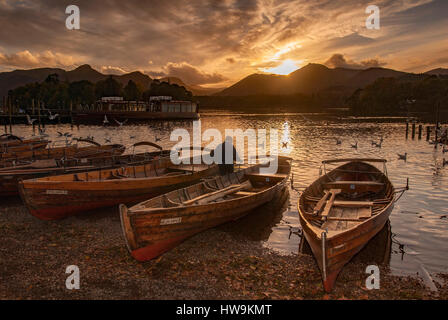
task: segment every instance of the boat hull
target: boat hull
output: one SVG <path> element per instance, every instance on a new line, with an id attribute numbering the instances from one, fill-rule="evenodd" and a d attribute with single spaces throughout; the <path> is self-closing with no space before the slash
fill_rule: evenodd
<path id="1" fill-rule="evenodd" d="M 11 145 L 0 145 L 0 152 L 9 153 L 15 153 L 28 151 L 33 150 L 40 150 L 46 148 L 48 144 L 48 141 L 38 141 L 34 142 L 24 143 L 16 145 L 9 146 Z"/>
<path id="2" fill-rule="evenodd" d="M 326 292 L 331 292 L 333 288 L 338 275 L 345 265 L 382 229 L 388 220 L 393 208 L 393 204 L 390 207 L 380 214 L 363 223 L 354 230 L 346 234 L 342 234 L 332 238 L 328 238 L 326 242 L 326 252 L 325 256 L 326 262 L 326 274 L 323 281 L 324 288 Z M 316 234 L 312 227 L 301 215 L 300 222 L 302 226 L 303 233 L 310 247 L 322 273 L 324 273 L 322 259 L 323 255 L 322 250 L 322 240 L 321 236 Z"/>
<path id="3" fill-rule="evenodd" d="M 23 160 L 27 159 L 40 160 L 47 159 L 70 158 L 82 158 L 103 157 L 115 155 L 120 155 L 124 153 L 125 147 L 121 145 L 106 145 L 100 146 L 79 147 L 75 146 L 65 147 L 60 147 L 17 152 L 9 152 L 0 154 L 0 167 L 4 167 L 9 166 L 8 162 L 15 160 Z M 2 161 L 4 162 L 2 166 Z"/>

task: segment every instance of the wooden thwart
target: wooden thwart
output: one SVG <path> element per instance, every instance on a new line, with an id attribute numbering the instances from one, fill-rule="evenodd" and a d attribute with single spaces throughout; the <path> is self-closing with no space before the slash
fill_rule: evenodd
<path id="1" fill-rule="evenodd" d="M 384 183 L 381 183 L 373 181 L 332 181 L 334 182 L 330 182 L 323 184 L 327 187 L 338 186 L 338 185 L 342 186 L 349 185 L 353 185 L 358 186 L 356 185 L 363 186 L 384 186 Z"/>
<path id="2" fill-rule="evenodd" d="M 366 207 L 373 206 L 375 203 L 371 201 L 334 201 L 334 206 L 347 207 L 361 207 L 365 206 Z"/>

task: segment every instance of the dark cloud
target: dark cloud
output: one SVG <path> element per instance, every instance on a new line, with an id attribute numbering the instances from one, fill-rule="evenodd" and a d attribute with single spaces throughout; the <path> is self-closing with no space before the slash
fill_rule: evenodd
<path id="1" fill-rule="evenodd" d="M 362 46 L 371 45 L 375 40 L 371 38 L 363 36 L 356 32 L 350 34 L 345 36 L 332 39 L 327 42 L 326 47 L 329 50 L 336 48 L 340 48 L 342 47 L 344 48 L 356 46 Z"/>
<path id="2" fill-rule="evenodd" d="M 331 68 L 335 68 L 339 67 L 342 68 L 361 69 L 365 69 L 373 67 L 381 67 L 387 64 L 379 59 L 373 58 L 368 59 L 358 62 L 348 59 L 342 54 L 336 53 L 331 56 L 324 64 Z"/>

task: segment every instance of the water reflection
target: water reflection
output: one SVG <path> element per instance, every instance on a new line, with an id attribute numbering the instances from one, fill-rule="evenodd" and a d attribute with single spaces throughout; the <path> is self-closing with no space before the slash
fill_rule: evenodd
<path id="1" fill-rule="evenodd" d="M 284 188 L 280 195 L 272 201 L 259 208 L 253 210 L 246 216 L 234 222 L 222 226 L 219 228 L 238 237 L 242 237 L 254 241 L 267 241 L 273 231 L 273 228 L 280 223 L 283 213 L 289 204 L 289 188 Z"/>

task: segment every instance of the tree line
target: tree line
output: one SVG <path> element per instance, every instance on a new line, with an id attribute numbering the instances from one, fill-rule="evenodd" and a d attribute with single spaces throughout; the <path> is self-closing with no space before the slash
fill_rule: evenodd
<path id="1" fill-rule="evenodd" d="M 400 78 L 381 78 L 362 89 L 356 90 L 346 101 L 350 109 L 352 114 L 361 116 L 374 115 L 402 115 L 410 113 L 430 113 L 448 111 L 447 103 L 448 89 L 448 76 L 433 76 L 422 76 L 414 79 Z"/>
<path id="2" fill-rule="evenodd" d="M 93 83 L 87 80 L 76 81 L 72 82 L 60 81 L 58 74 L 51 74 L 41 83 L 30 83 L 12 90 L 8 91 L 8 97 L 13 105 L 23 109 L 28 109 L 32 107 L 32 103 L 39 101 L 44 104 L 46 108 L 61 109 L 68 109 L 71 103 L 73 106 L 82 105 L 89 105 L 93 104 L 102 97 L 123 97 L 124 100 L 131 101 L 149 101 L 150 96 L 172 96 L 174 100 L 192 100 L 192 93 L 184 88 L 185 87 L 156 80 L 152 81 L 148 88 L 144 88 L 133 80 L 129 80 L 127 84 L 123 87 L 123 85 L 111 76 L 103 80 Z"/>

